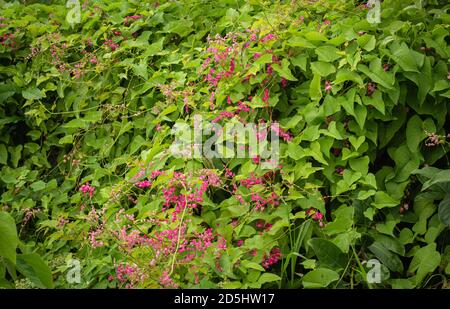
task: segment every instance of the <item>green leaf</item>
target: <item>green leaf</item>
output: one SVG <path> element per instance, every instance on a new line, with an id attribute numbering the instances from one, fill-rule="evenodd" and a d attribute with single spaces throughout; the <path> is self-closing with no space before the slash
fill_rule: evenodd
<path id="1" fill-rule="evenodd" d="M 398 206 L 400 203 L 400 201 L 393 198 L 385 192 L 383 191 L 378 191 L 375 195 L 375 201 L 371 204 L 378 209 L 394 207 Z"/>
<path id="2" fill-rule="evenodd" d="M 353 71 L 347 70 L 349 69 L 342 68 L 337 71 L 336 77 L 334 81 L 334 84 L 338 85 L 347 81 L 352 81 L 360 85 L 364 84 L 363 80 L 359 74 Z"/>
<path id="3" fill-rule="evenodd" d="M 43 190 L 45 188 L 46 184 L 44 181 L 38 181 L 33 183 L 29 186 L 33 189 L 32 190 L 36 192 L 37 191 Z"/>
<path id="4" fill-rule="evenodd" d="M 422 191 L 426 190 L 434 185 L 439 184 L 450 182 L 450 169 L 445 169 L 447 170 L 442 170 L 437 173 L 430 179 L 423 184 Z"/>
<path id="5" fill-rule="evenodd" d="M 65 136 L 58 141 L 59 144 L 72 144 L 73 142 L 73 135 L 67 135 Z"/>
<path id="6" fill-rule="evenodd" d="M 53 284 L 52 273 L 50 269 L 47 265 L 37 253 L 30 253 L 28 254 L 23 254 L 17 255 L 17 262 L 16 266 L 19 272 L 28 278 L 37 286 L 41 288 L 53 288 Z"/>
<path id="7" fill-rule="evenodd" d="M 365 157 L 351 159 L 349 160 L 349 164 L 353 171 L 358 172 L 359 172 L 363 175 L 366 175 L 368 172 L 369 165 L 369 161 L 370 161 L 368 156 L 363 156 Z"/>
<path id="8" fill-rule="evenodd" d="M 262 284 L 270 282 L 279 281 L 281 280 L 281 277 L 275 274 L 271 273 L 263 273 L 258 280 L 259 283 Z"/>
<path id="9" fill-rule="evenodd" d="M 179 19 L 165 23 L 163 30 L 165 32 L 171 33 L 175 33 L 181 36 L 181 37 L 185 37 L 186 36 L 193 31 L 193 22 L 190 20 L 182 19 Z"/>
<path id="10" fill-rule="evenodd" d="M 7 164 L 8 156 L 8 152 L 6 146 L 4 144 L 0 144 L 0 164 Z"/>
<path id="11" fill-rule="evenodd" d="M 289 66 L 290 64 L 288 59 L 284 58 L 282 61 L 282 66 L 281 66 L 276 63 L 272 65 L 273 68 L 275 72 L 276 72 L 282 77 L 288 80 L 293 81 L 297 81 L 297 80 L 292 74 L 289 68 Z"/>
<path id="12" fill-rule="evenodd" d="M 309 94 L 312 100 L 320 100 L 320 99 L 322 96 L 321 84 L 321 80 L 320 75 L 315 74 L 310 84 Z"/>
<path id="13" fill-rule="evenodd" d="M 355 113 L 355 118 L 358 124 L 361 129 L 364 129 L 364 125 L 366 120 L 367 114 L 367 108 L 358 104 L 355 107 L 354 111 Z"/>
<path id="14" fill-rule="evenodd" d="M 440 221 L 449 227 L 450 227 L 450 194 L 447 194 L 444 199 L 440 202 L 438 210 L 439 217 Z"/>
<path id="15" fill-rule="evenodd" d="M 315 160 L 325 165 L 329 165 L 328 163 L 323 156 L 322 152 L 320 148 L 321 147 L 319 142 L 317 141 L 310 143 L 310 147 L 309 149 L 305 149 L 305 151 L 308 156 L 312 156 Z"/>
<path id="16" fill-rule="evenodd" d="M 343 205 L 334 211 L 334 219 L 331 223 L 330 221 L 323 230 L 327 235 L 332 235 L 346 232 L 350 230 L 353 224 L 354 208 Z"/>
<path id="17" fill-rule="evenodd" d="M 46 96 L 41 92 L 41 90 L 35 87 L 31 87 L 33 88 L 29 88 L 22 91 L 22 95 L 25 99 L 29 100 L 40 99 Z"/>
<path id="18" fill-rule="evenodd" d="M 301 140 L 304 141 L 314 141 L 318 139 L 320 135 L 319 130 L 320 125 L 310 125 L 312 126 L 307 126 L 301 133 Z"/>
<path id="19" fill-rule="evenodd" d="M 416 285 L 418 285 L 422 282 L 426 275 L 432 272 L 439 266 L 441 259 L 440 253 L 436 251 L 436 243 L 433 243 L 421 248 L 414 253 L 413 258 L 409 266 L 408 270 L 409 274 L 417 271 L 416 278 Z"/>
<path id="20" fill-rule="evenodd" d="M 14 219 L 7 213 L 3 212 L 0 212 L 0 255 L 15 264 L 16 262 L 16 249 L 19 243 L 19 239 L 17 233 L 17 231 Z"/>
<path id="21" fill-rule="evenodd" d="M 332 270 L 325 268 L 318 268 L 314 270 L 313 270 L 305 275 L 302 280 L 302 283 L 305 288 L 325 288 L 331 283 L 338 280 L 340 275 L 336 272 Z"/>
<path id="22" fill-rule="evenodd" d="M 287 45 L 295 47 L 312 48 L 316 48 L 316 45 L 310 41 L 301 36 L 294 36 L 287 41 Z"/>
<path id="23" fill-rule="evenodd" d="M 362 72 L 370 78 L 374 82 L 388 89 L 394 89 L 395 77 L 393 73 L 387 72 L 384 71 L 380 58 L 375 58 L 377 59 L 372 60 L 368 68 L 365 64 L 360 64 L 357 66 L 358 70 Z"/>
<path id="24" fill-rule="evenodd" d="M 335 47 L 331 46 L 321 46 L 317 48 L 316 47 L 315 52 L 318 56 L 318 60 L 320 61 L 327 62 L 332 62 L 342 57 L 338 54 L 339 50 Z"/>
<path id="25" fill-rule="evenodd" d="M 76 118 L 68 122 L 63 125 L 63 127 L 68 128 L 79 128 L 84 129 L 88 128 L 89 124 L 82 119 Z"/>
<path id="26" fill-rule="evenodd" d="M 398 272 L 402 272 L 403 270 L 403 264 L 399 257 L 395 254 L 387 249 L 381 242 L 375 242 L 370 246 L 367 248 L 379 259 L 381 263 L 387 267 L 392 271 Z"/>
<path id="27" fill-rule="evenodd" d="M 423 66 L 424 56 L 410 49 L 404 42 L 400 43 L 395 41 L 390 47 L 390 52 L 391 50 L 390 56 L 404 71 L 419 72 L 418 67 Z"/>
<path id="28" fill-rule="evenodd" d="M 332 242 L 326 239 L 317 238 L 313 238 L 308 241 L 308 243 L 313 249 L 319 261 L 320 267 L 323 267 L 337 270 L 345 268 L 347 262 L 347 258 L 345 254 Z"/>
<path id="29" fill-rule="evenodd" d="M 148 79 L 147 63 L 143 60 L 142 60 L 138 63 L 140 64 L 133 64 L 132 69 L 133 67 L 133 73 L 136 75 L 141 77 L 146 80 Z"/>
<path id="30" fill-rule="evenodd" d="M 355 149 L 355 151 L 358 151 L 359 147 L 363 144 L 365 140 L 365 136 L 360 136 L 356 138 L 355 136 L 350 136 L 349 139 L 349 141 Z"/>
<path id="31" fill-rule="evenodd" d="M 357 43 L 358 41 L 359 46 L 367 51 L 371 51 L 375 48 L 376 44 L 376 40 L 374 35 L 365 34 L 357 38 Z"/>
<path id="32" fill-rule="evenodd" d="M 313 73 L 313 74 L 318 75 L 322 77 L 325 77 L 331 74 L 336 72 L 336 68 L 331 64 L 326 62 L 318 61 L 316 62 L 312 62 L 311 65 L 311 69 Z"/>
<path id="33" fill-rule="evenodd" d="M 288 144 L 287 155 L 293 159 L 295 160 L 299 160 L 304 157 L 306 156 L 306 154 L 303 148 L 296 144 L 291 142 L 291 143 Z"/>
<path id="34" fill-rule="evenodd" d="M 410 151 L 414 153 L 414 152 L 418 152 L 421 141 L 427 136 L 422 127 L 423 127 L 423 123 L 419 116 L 417 115 L 413 115 L 409 120 L 407 124 L 406 133 L 406 137 L 407 145 Z"/>
<path id="35" fill-rule="evenodd" d="M 363 96 L 362 99 L 363 103 L 368 106 L 372 106 L 376 108 L 381 114 L 385 115 L 385 104 L 382 97 L 382 92 L 377 90 L 372 94 L 372 96 L 371 97 L 367 96 Z"/>
<path id="36" fill-rule="evenodd" d="M 265 269 L 259 264 L 258 263 L 246 260 L 243 260 L 241 263 L 242 266 L 248 269 L 253 269 L 261 271 L 265 271 Z"/>

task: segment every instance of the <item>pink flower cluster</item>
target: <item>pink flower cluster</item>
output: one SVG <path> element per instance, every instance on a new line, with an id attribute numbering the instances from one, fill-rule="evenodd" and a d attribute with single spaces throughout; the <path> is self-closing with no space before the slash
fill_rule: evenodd
<path id="1" fill-rule="evenodd" d="M 92 198 L 94 193 L 96 189 L 95 187 L 90 186 L 89 182 L 85 183 L 87 184 L 82 185 L 79 189 L 83 194 L 85 197 L 88 193 L 91 199 Z"/>
<path id="2" fill-rule="evenodd" d="M 146 188 L 151 186 L 152 184 L 151 180 L 145 179 L 141 181 L 138 181 L 136 184 L 137 187 L 142 188 Z M 135 181 L 145 175 L 145 169 L 141 169 L 132 179 L 132 181 Z M 154 180 L 156 178 L 163 173 L 163 172 L 159 170 L 156 170 L 151 172 L 150 178 Z"/>
<path id="3" fill-rule="evenodd" d="M 315 221 L 319 222 L 319 226 L 322 227 L 326 226 L 325 225 L 323 221 L 324 217 L 322 213 L 319 211 L 313 208 L 309 208 L 306 212 L 306 215 L 310 217 Z"/>
<path id="4" fill-rule="evenodd" d="M 103 233 L 103 227 L 102 227 L 95 230 L 90 231 L 89 234 L 89 239 L 90 243 L 93 248 L 103 247 L 104 246 L 104 242 L 102 241 L 98 241 L 97 238 L 99 236 Z"/>
<path id="5" fill-rule="evenodd" d="M 6 33 L 2 35 L 0 35 L 0 44 L 9 48 L 14 48 L 16 43 L 14 39 L 16 39 L 15 38 L 14 34 L 10 33 Z"/>
<path id="6" fill-rule="evenodd" d="M 248 112 L 251 111 L 251 108 L 241 101 L 238 101 L 236 110 L 234 112 L 224 111 L 220 112 L 219 116 L 218 116 L 211 121 L 214 123 L 216 123 L 222 120 L 223 119 L 230 119 L 237 115 L 238 115 L 244 112 Z M 227 101 L 229 105 L 230 104 L 232 103 L 230 98 L 228 97 Z"/>
<path id="7" fill-rule="evenodd" d="M 276 39 L 275 35 L 274 35 L 270 33 L 271 34 L 268 34 L 262 38 L 260 40 L 261 43 L 268 42 L 266 41 L 274 40 Z"/>
<path id="8" fill-rule="evenodd" d="M 187 207 L 193 209 L 197 208 L 197 205 L 203 202 L 203 195 L 209 186 L 217 187 L 221 185 L 220 179 L 213 171 L 205 169 L 201 171 L 202 175 L 197 180 L 193 179 L 189 183 L 186 179 L 186 177 L 183 173 L 174 172 L 173 178 L 169 183 L 167 188 L 163 188 L 162 191 L 164 199 L 163 212 L 171 206 L 175 207 L 172 213 L 172 220 L 175 221 L 180 213 Z M 185 194 L 180 194 L 181 189 L 185 189 L 189 192 Z M 195 182 L 200 182 L 200 186 L 196 185 Z"/>
<path id="9" fill-rule="evenodd" d="M 118 47 L 119 49 L 119 44 L 115 43 L 112 39 L 107 39 L 104 43 L 104 45 L 108 47 L 113 51 L 115 51 Z"/>
<path id="10" fill-rule="evenodd" d="M 293 139 L 292 135 L 284 130 L 278 126 L 272 125 L 271 127 L 279 137 L 280 137 L 285 141 L 291 141 Z"/>
<path id="11" fill-rule="evenodd" d="M 131 21 L 137 20 L 142 18 L 142 16 L 140 15 L 133 15 L 131 16 L 126 16 L 124 20 L 124 25 L 127 26 L 129 25 Z"/>
<path id="12" fill-rule="evenodd" d="M 184 254 L 182 259 L 178 260 L 178 263 L 188 263 L 197 257 L 203 257 L 207 249 L 211 246 L 214 239 L 212 229 L 207 229 L 202 233 L 194 233 L 194 235 L 188 238 L 186 234 L 186 225 L 184 224 L 178 228 L 165 230 L 155 233 L 154 238 L 147 238 L 146 243 L 152 247 L 155 253 L 155 260 L 152 264 L 156 264 L 156 260 L 162 258 L 176 254 Z"/>
<path id="13" fill-rule="evenodd" d="M 163 272 L 159 280 L 160 284 L 165 288 L 178 288 L 178 285 L 170 278 L 169 273 L 168 271 L 163 271 Z"/>
<path id="14" fill-rule="evenodd" d="M 141 245 L 149 244 L 151 242 L 150 241 L 147 235 L 141 235 L 141 231 L 133 230 L 127 233 L 127 228 L 125 225 L 119 232 L 115 231 L 112 231 L 112 232 L 126 249 L 130 250 L 136 246 Z"/>
<path id="15" fill-rule="evenodd" d="M 235 115 L 235 113 L 226 111 L 222 111 L 221 113 L 220 111 L 220 115 L 212 120 L 213 123 L 216 123 L 220 121 L 225 118 L 233 118 Z"/>
<path id="16" fill-rule="evenodd" d="M 145 273 L 136 266 L 132 266 L 128 264 L 119 264 L 117 267 L 116 271 L 116 275 L 117 279 L 121 284 L 125 284 L 126 282 L 125 288 L 129 289 L 134 287 L 137 283 L 144 281 L 146 277 Z M 110 276 L 107 280 L 112 281 L 114 280 L 114 276 Z"/>
<path id="17" fill-rule="evenodd" d="M 248 188 L 249 188 L 255 185 L 262 184 L 264 183 L 263 179 L 258 177 L 257 177 L 252 173 L 249 178 L 248 178 L 241 180 L 240 184 L 245 187 Z"/>
<path id="18" fill-rule="evenodd" d="M 267 206 L 270 205 L 275 207 L 279 206 L 278 195 L 274 192 L 272 192 L 267 199 L 266 199 L 262 197 L 257 193 L 252 193 L 251 196 L 251 201 L 254 202 L 255 206 L 255 210 L 257 210 L 264 211 Z"/>
<path id="19" fill-rule="evenodd" d="M 151 186 L 151 182 L 148 180 L 145 180 L 141 181 L 136 184 L 138 186 L 136 187 L 142 188 L 146 188 Z"/>
<path id="20" fill-rule="evenodd" d="M 272 224 L 268 223 L 267 223 L 263 220 L 261 219 L 256 222 L 256 227 L 259 229 L 265 229 L 263 230 L 268 231 L 272 228 Z"/>
<path id="21" fill-rule="evenodd" d="M 329 81 L 325 81 L 325 91 L 328 93 L 330 93 L 332 89 L 331 82 Z"/>
<path id="22" fill-rule="evenodd" d="M 267 256 L 265 256 L 262 262 L 262 266 L 266 269 L 268 269 L 270 266 L 275 264 L 278 263 L 281 258 L 281 253 L 280 249 L 276 247 L 277 248 L 273 248 L 270 252 L 270 254 L 267 258 Z"/>

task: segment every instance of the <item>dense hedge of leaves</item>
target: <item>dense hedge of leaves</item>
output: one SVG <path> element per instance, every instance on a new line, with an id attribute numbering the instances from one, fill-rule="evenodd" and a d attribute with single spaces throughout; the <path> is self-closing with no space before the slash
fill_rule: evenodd
<path id="1" fill-rule="evenodd" d="M 110 287 L 181 288 L 198 287 L 253 288 L 265 287 L 394 288 L 446 287 L 450 268 L 450 233 L 449 106 L 450 90 L 449 5 L 444 1 L 383 0 L 381 7 L 381 23 L 371 25 L 366 18 L 368 7 L 356 1 L 155 1 L 89 0 L 81 4 L 81 21 L 75 24 L 64 1 L 7 2 L 0 0 L 0 192 L 0 287 Z M 280 123 L 280 163 L 267 169 L 260 158 L 178 158 L 169 151 L 175 137 L 170 128 L 179 125 L 194 127 L 194 115 L 201 115 L 205 123 Z M 81 283 L 77 285 L 66 281 L 70 258 L 81 261 Z M 381 262 L 381 284 L 367 281 L 371 258 Z M 223 141 L 234 138 L 224 133 Z"/>

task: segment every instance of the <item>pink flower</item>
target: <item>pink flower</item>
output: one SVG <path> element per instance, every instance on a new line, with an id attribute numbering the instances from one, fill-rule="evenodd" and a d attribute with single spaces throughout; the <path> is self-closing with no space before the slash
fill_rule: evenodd
<path id="1" fill-rule="evenodd" d="M 151 182 L 148 180 L 143 180 L 145 181 L 138 182 L 137 185 L 140 188 L 146 188 L 150 186 L 151 186 Z"/>
<path id="2" fill-rule="evenodd" d="M 344 168 L 340 167 L 337 167 L 335 170 L 336 173 L 342 176 L 344 172 Z"/>
<path id="3" fill-rule="evenodd" d="M 317 221 L 321 221 L 323 218 L 323 214 L 319 212 L 316 212 L 313 216 L 313 220 Z"/>
<path id="4" fill-rule="evenodd" d="M 227 249 L 226 242 L 225 238 L 221 237 L 218 240 L 217 244 L 217 248 L 220 250 L 225 250 Z"/>
<path id="5" fill-rule="evenodd" d="M 282 88 L 286 88 L 287 84 L 287 80 L 284 78 L 282 78 L 281 81 L 281 86 Z"/>
<path id="6" fill-rule="evenodd" d="M 325 90 L 328 94 L 332 89 L 331 83 L 330 81 L 326 81 L 325 84 Z"/>
<path id="7" fill-rule="evenodd" d="M 129 16 L 125 17 L 124 22 L 125 25 L 127 26 L 130 22 L 132 20 L 136 20 L 142 18 L 142 16 L 140 15 L 131 15 L 133 16 Z"/>
<path id="8" fill-rule="evenodd" d="M 255 53 L 253 56 L 253 57 L 255 60 L 262 56 L 262 54 L 260 53 Z"/>
<path id="9" fill-rule="evenodd" d="M 242 240 L 238 240 L 236 244 L 237 247 L 241 247 L 244 243 L 244 241 Z"/>
<path id="10" fill-rule="evenodd" d="M 262 100 L 267 103 L 269 99 L 269 91 L 266 87 L 264 90 L 264 94 Z"/>
<path id="11" fill-rule="evenodd" d="M 450 72 L 448 72 L 447 76 L 447 80 L 448 78 L 450 81 Z"/>
<path id="12" fill-rule="evenodd" d="M 263 261 L 262 262 L 262 266 L 266 269 L 267 269 L 272 265 L 278 263 L 278 262 L 281 258 L 281 252 L 279 248 L 274 248 L 270 251 L 270 255 L 268 256 L 269 257 L 265 256 Z"/>
<path id="13" fill-rule="evenodd" d="M 258 229 L 262 229 L 265 227 L 265 223 L 264 220 L 258 220 L 256 224 L 256 226 Z"/>
<path id="14" fill-rule="evenodd" d="M 163 271 L 163 272 L 159 280 L 160 284 L 165 288 L 178 288 L 178 285 L 170 278 L 169 273 L 168 271 Z"/>
<path id="15" fill-rule="evenodd" d="M 374 83 L 370 82 L 367 85 L 367 90 L 366 95 L 370 97 L 372 96 L 376 89 L 376 85 Z"/>
<path id="16" fill-rule="evenodd" d="M 287 132 L 281 128 L 279 126 L 277 123 L 275 123 L 271 125 L 271 128 L 274 132 L 276 134 L 284 140 L 287 141 L 291 141 L 293 138 L 290 133 Z"/>
<path id="17" fill-rule="evenodd" d="M 263 38 L 259 41 L 263 43 L 270 40 L 274 40 L 275 38 L 276 37 L 272 34 L 267 34 L 267 35 L 263 37 Z"/>
<path id="18" fill-rule="evenodd" d="M 225 176 L 229 178 L 233 178 L 235 175 L 230 169 L 225 167 Z"/>
<path id="19" fill-rule="evenodd" d="M 331 152 L 334 156 L 338 157 L 341 153 L 341 149 L 339 148 L 331 148 Z"/>
<path id="20" fill-rule="evenodd" d="M 79 189 L 81 191 L 82 191 L 84 196 L 85 196 L 89 193 L 91 199 L 96 189 L 95 187 L 90 186 L 89 182 L 85 183 L 87 184 L 82 185 Z"/>
<path id="21" fill-rule="evenodd" d="M 154 179 L 163 173 L 161 172 L 163 171 L 157 170 L 153 171 L 152 170 L 151 177 L 153 179 Z"/>

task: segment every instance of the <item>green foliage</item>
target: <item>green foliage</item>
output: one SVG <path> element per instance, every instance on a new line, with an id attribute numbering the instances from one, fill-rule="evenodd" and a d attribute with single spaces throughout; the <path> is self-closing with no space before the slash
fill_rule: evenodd
<path id="1" fill-rule="evenodd" d="M 448 5 L 442 1 L 384 0 L 380 24 L 371 24 L 366 20 L 367 8 L 352 1 L 336 0 L 304 1 L 149 1 L 95 0 L 66 8 L 65 1 L 20 3 L 1 1 L 0 51 L 0 287 L 12 287 L 25 277 L 37 288 L 74 287 L 66 281 L 70 258 L 81 261 L 81 288 L 131 287 L 232 288 L 290 287 L 319 288 L 391 287 L 396 288 L 446 287 L 450 270 L 450 237 L 449 108 L 450 89 Z M 172 127 L 194 128 L 194 115 L 200 115 L 207 124 L 280 123 L 280 163 L 268 169 L 255 158 L 179 158 L 169 151 L 175 139 L 189 140 L 187 128 L 174 137 Z M 367 260 L 379 259 L 383 273 L 381 283 L 367 282 Z M 223 132 L 221 142 L 234 141 L 234 135 Z"/>

